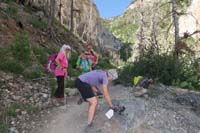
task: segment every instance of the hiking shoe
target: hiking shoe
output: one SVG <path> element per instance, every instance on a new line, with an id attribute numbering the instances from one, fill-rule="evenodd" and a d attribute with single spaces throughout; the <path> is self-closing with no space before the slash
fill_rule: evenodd
<path id="1" fill-rule="evenodd" d="M 83 102 L 83 98 L 80 98 L 77 102 L 78 105 L 81 105 Z"/>
<path id="2" fill-rule="evenodd" d="M 65 98 L 59 98 L 58 101 L 59 105 L 63 106 L 64 104 L 65 106 Z"/>
<path id="3" fill-rule="evenodd" d="M 96 129 L 93 125 L 92 123 L 90 124 L 89 124 L 86 126 L 85 131 L 84 133 L 96 133 L 97 130 Z"/>
<path id="4" fill-rule="evenodd" d="M 52 104 L 55 106 L 59 106 L 58 99 L 55 97 L 53 97 L 52 100 Z"/>

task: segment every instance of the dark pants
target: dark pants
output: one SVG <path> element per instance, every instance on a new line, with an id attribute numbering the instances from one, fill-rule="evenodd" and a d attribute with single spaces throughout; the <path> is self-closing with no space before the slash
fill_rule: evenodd
<path id="1" fill-rule="evenodd" d="M 59 98 L 64 98 L 64 76 L 57 76 L 57 83 L 58 87 L 54 95 L 54 97 Z"/>
<path id="2" fill-rule="evenodd" d="M 82 82 L 78 77 L 75 82 L 75 85 L 77 89 L 78 89 L 81 94 L 82 97 L 86 102 L 88 98 L 91 98 L 95 96 L 92 90 L 92 87 L 88 84 L 84 82 Z"/>

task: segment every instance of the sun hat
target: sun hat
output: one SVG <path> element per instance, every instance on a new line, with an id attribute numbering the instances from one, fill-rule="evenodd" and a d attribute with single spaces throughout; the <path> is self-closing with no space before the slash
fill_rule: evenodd
<path id="1" fill-rule="evenodd" d="M 69 45 L 65 44 L 64 45 L 64 49 L 72 50 L 71 49 L 71 47 Z"/>
<path id="2" fill-rule="evenodd" d="M 106 72 L 108 72 L 108 76 L 109 74 L 112 78 L 112 80 L 116 80 L 118 78 L 118 74 L 116 70 L 117 69 L 110 69 Z"/>

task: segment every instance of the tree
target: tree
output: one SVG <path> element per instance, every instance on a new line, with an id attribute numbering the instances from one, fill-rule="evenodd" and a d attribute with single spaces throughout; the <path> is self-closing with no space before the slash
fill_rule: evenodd
<path id="1" fill-rule="evenodd" d="M 53 28 L 52 30 L 53 24 L 53 22 L 55 14 L 55 4 L 56 4 L 55 0 L 50 0 L 50 12 L 49 10 L 50 14 L 49 12 L 48 23 L 48 28 L 50 32 L 51 36 L 53 33 Z"/>
<path id="2" fill-rule="evenodd" d="M 60 0 L 59 9 L 58 15 L 59 17 L 60 22 L 62 25 L 62 0 Z"/>
<path id="3" fill-rule="evenodd" d="M 177 46 L 180 38 L 179 35 L 179 21 L 178 23 L 179 19 L 177 13 L 177 7 L 176 0 L 171 0 L 172 6 L 172 14 L 174 27 L 175 35 L 175 47 L 174 45 L 175 52 L 176 56 L 177 55 L 176 50 L 176 46 L 177 48 L 176 44 Z"/>
<path id="4" fill-rule="evenodd" d="M 73 20 L 74 14 L 73 16 L 74 10 L 73 11 L 74 7 L 74 0 L 71 0 L 71 29 L 70 29 L 72 33 L 74 30 L 74 25 Z"/>

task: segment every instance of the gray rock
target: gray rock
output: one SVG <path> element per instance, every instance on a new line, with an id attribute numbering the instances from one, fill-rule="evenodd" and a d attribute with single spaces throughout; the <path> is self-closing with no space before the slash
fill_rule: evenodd
<path id="1" fill-rule="evenodd" d="M 43 17 L 44 19 L 44 15 L 45 16 L 43 11 L 38 11 L 36 14 L 37 17 L 42 19 Z"/>
<path id="2" fill-rule="evenodd" d="M 11 124 L 14 125 L 15 125 L 15 121 L 12 121 Z"/>
<path id="3" fill-rule="evenodd" d="M 19 101 L 21 97 L 22 96 L 17 96 L 13 95 L 12 98 L 14 101 Z"/>
<path id="4" fill-rule="evenodd" d="M 42 93 L 44 94 L 42 94 L 44 98 L 48 98 L 48 94 Z"/>
<path id="5" fill-rule="evenodd" d="M 65 93 L 69 96 L 74 96 L 80 93 L 78 91 L 76 88 L 65 88 Z"/>
<path id="6" fill-rule="evenodd" d="M 23 115 L 26 115 L 28 113 L 25 111 L 21 111 L 22 116 Z"/>
<path id="7" fill-rule="evenodd" d="M 12 127 L 10 128 L 9 129 L 9 133 L 19 133 L 17 129 L 15 128 L 17 127 Z"/>

